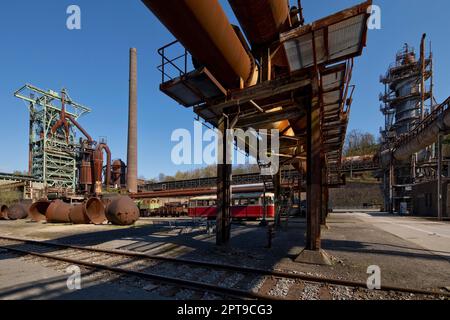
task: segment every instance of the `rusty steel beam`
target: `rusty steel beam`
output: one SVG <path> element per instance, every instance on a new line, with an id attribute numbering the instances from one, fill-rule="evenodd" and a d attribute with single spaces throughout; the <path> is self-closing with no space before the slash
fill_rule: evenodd
<path id="1" fill-rule="evenodd" d="M 128 129 L 127 172 L 127 185 L 129 193 L 135 193 L 138 191 L 137 180 L 138 173 L 137 164 L 138 151 L 137 150 L 137 50 L 134 48 L 130 48 L 130 59 L 129 82 L 129 110 Z"/>
<path id="2" fill-rule="evenodd" d="M 307 114 L 307 129 L 308 133 L 307 150 L 307 227 L 306 250 L 315 251 L 319 251 L 321 248 L 321 242 L 320 225 L 322 206 L 322 164 L 321 151 L 322 153 L 320 122 L 320 100 L 318 95 L 314 94 L 310 107 Z M 318 88 L 315 88 L 314 92 L 318 94 Z"/>
<path id="3" fill-rule="evenodd" d="M 228 117 L 222 117 L 218 130 L 222 133 L 222 141 L 219 145 L 219 163 L 217 169 L 218 174 L 217 181 L 217 212 L 218 212 L 216 220 L 216 245 L 227 245 L 231 236 L 231 209 L 232 193 L 231 189 L 232 179 L 232 162 L 229 156 L 233 156 L 227 153 L 228 140 L 226 131 L 230 126 Z"/>
<path id="4" fill-rule="evenodd" d="M 130 195 L 131 198 L 136 200 L 139 199 L 157 198 L 159 197 L 163 198 L 168 197 L 189 197 L 207 195 L 217 195 L 217 188 L 195 188 L 193 189 L 187 189 L 164 191 L 159 191 L 145 192 L 133 194 Z M 236 188 L 238 187 L 234 186 L 233 189 L 233 193 L 242 193 L 263 192 L 263 184 L 257 186 L 243 187 Z M 289 187 L 289 184 L 283 184 L 282 187 Z"/>
<path id="5" fill-rule="evenodd" d="M 291 76 L 283 78 L 269 81 L 238 91 L 232 92 L 229 98 L 220 103 L 216 104 L 212 109 L 216 114 L 222 113 L 225 109 L 234 107 L 248 103 L 252 100 L 261 100 L 274 97 L 278 95 L 286 94 L 286 93 L 303 88 L 305 88 L 311 84 L 311 80 L 304 76 L 296 76 L 290 77 Z M 211 108 L 211 105 L 194 107 L 194 112 L 198 114 L 205 110 Z"/>

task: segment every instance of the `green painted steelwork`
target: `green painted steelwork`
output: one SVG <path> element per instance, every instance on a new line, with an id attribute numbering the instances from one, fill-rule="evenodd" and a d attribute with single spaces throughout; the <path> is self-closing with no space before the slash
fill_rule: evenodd
<path id="1" fill-rule="evenodd" d="M 60 117 L 62 99 L 60 94 L 51 90 L 47 91 L 43 90 L 31 85 L 27 84 L 15 92 L 14 96 L 26 102 L 28 105 L 30 116 L 29 140 L 31 163 L 31 175 L 35 178 L 43 182 L 46 188 L 54 190 L 75 192 L 77 183 L 77 156 L 80 146 L 76 139 L 76 133 L 75 129 L 71 124 L 68 138 L 62 128 L 58 129 L 53 136 L 51 130 Z M 64 88 L 66 113 L 70 115 L 76 120 L 82 116 L 91 112 L 91 109 L 73 101 L 70 97 Z"/>

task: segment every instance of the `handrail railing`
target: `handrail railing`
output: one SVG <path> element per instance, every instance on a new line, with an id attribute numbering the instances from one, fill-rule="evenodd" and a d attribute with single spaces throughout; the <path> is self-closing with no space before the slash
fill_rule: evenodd
<path id="1" fill-rule="evenodd" d="M 171 59 L 167 57 L 167 49 L 172 48 L 180 42 L 176 40 L 158 49 L 158 53 L 161 57 L 161 64 L 156 68 L 161 72 L 162 78 L 162 83 L 173 80 L 176 77 L 168 73 L 167 69 L 168 65 L 175 69 L 177 73 L 177 77 L 181 77 L 187 73 L 189 52 L 183 47 L 184 53 L 178 55 L 174 58 Z M 176 63 L 183 58 L 181 65 Z"/>

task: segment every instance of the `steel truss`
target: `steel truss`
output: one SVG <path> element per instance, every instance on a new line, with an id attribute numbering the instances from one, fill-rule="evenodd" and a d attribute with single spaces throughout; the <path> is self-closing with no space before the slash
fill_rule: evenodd
<path id="1" fill-rule="evenodd" d="M 15 92 L 14 96 L 26 102 L 27 102 L 30 115 L 29 134 L 29 172 L 35 178 L 43 182 L 45 187 L 49 190 L 75 192 L 77 183 L 77 156 L 80 146 L 77 140 L 75 129 L 71 126 L 67 137 L 62 127 L 52 134 L 51 130 L 60 117 L 62 101 L 62 95 L 51 90 L 47 91 L 43 90 L 31 85 L 27 84 Z M 66 112 L 76 120 L 82 116 L 91 112 L 92 110 L 72 100 L 64 88 Z"/>

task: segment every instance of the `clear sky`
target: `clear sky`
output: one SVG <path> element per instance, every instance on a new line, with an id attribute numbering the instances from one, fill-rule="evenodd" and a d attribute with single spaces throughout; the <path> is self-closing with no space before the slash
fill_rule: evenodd
<path id="1" fill-rule="evenodd" d="M 174 145 L 170 139 L 173 130 L 179 128 L 193 129 L 193 112 L 178 105 L 159 91 L 160 75 L 156 68 L 160 61 L 157 49 L 174 39 L 139 0 L 39 0 L 4 1 L 0 13 L 0 106 L 1 110 L 0 133 L 0 173 L 27 169 L 28 113 L 24 103 L 13 97 L 13 92 L 27 82 L 45 89 L 59 90 L 64 87 L 68 88 L 71 97 L 93 109 L 93 113 L 81 119 L 81 123 L 94 138 L 106 136 L 115 158 L 126 159 L 128 86 L 128 56 L 130 47 L 137 47 L 139 56 L 139 174 L 149 178 L 156 177 L 161 171 L 168 175 L 190 167 L 176 167 L 170 160 L 171 150 Z M 384 121 L 379 111 L 378 95 L 382 88 L 378 81 L 402 45 L 407 42 L 418 49 L 422 32 L 426 32 L 432 41 L 435 60 L 435 92 L 438 101 L 443 101 L 450 93 L 450 61 L 448 57 L 450 50 L 448 15 L 450 11 L 450 0 L 380 0 L 374 2 L 382 8 L 382 30 L 370 31 L 367 46 L 362 57 L 356 60 L 353 83 L 357 85 L 349 129 L 359 129 L 377 135 Z M 360 2 L 356 0 L 303 0 L 305 19 L 310 22 Z M 80 5 L 82 12 L 82 31 L 69 31 L 66 27 L 66 9 L 71 4 Z M 236 22 L 226 0 L 221 0 L 232 22 Z"/>

